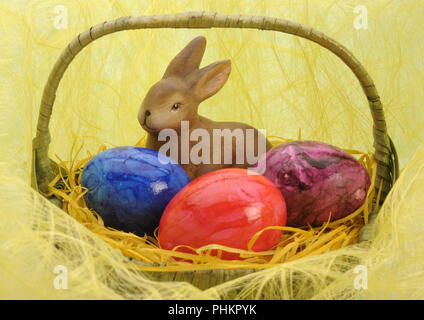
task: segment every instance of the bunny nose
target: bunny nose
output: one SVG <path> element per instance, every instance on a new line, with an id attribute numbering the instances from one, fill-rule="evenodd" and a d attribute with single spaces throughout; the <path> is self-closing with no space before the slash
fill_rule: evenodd
<path id="1" fill-rule="evenodd" d="M 150 114 L 151 114 L 149 110 L 148 109 L 145 113 L 146 116 L 150 116 Z"/>

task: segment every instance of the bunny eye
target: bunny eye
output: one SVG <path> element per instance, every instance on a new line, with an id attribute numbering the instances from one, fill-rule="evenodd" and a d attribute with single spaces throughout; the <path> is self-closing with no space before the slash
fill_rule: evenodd
<path id="1" fill-rule="evenodd" d="M 176 103 L 172 106 L 172 110 L 178 110 L 180 107 L 180 103 Z"/>

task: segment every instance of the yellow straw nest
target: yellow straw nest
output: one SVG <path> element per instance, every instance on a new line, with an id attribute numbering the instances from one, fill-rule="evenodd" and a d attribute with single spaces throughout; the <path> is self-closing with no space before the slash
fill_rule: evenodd
<path id="1" fill-rule="evenodd" d="M 180 246 L 176 247 L 172 250 L 165 250 L 160 247 L 156 234 L 155 237 L 147 236 L 142 237 L 105 226 L 101 217 L 93 210 L 88 208 L 82 196 L 88 191 L 80 185 L 82 171 L 87 162 L 96 155 L 91 155 L 80 161 L 74 160 L 80 152 L 81 147 L 69 161 L 63 161 L 59 159 L 59 173 L 49 186 L 50 193 L 45 196 L 55 195 L 63 199 L 63 205 L 62 209 L 111 246 L 121 251 L 125 256 L 129 257 L 128 267 L 134 267 L 146 271 L 158 271 L 163 272 L 199 270 L 204 269 L 262 269 L 341 248 L 358 243 L 359 230 L 368 222 L 368 215 L 372 209 L 375 192 L 376 162 L 372 153 L 366 153 L 355 150 L 345 150 L 356 158 L 366 169 L 371 179 L 371 184 L 365 201 L 361 207 L 344 218 L 332 222 L 328 222 L 319 227 L 314 228 L 307 226 L 301 228 L 283 227 L 268 227 L 255 234 L 248 245 L 248 250 L 243 250 L 212 244 L 197 249 L 191 248 L 196 251 L 197 255 L 176 251 Z M 264 252 L 255 252 L 251 250 L 256 240 L 262 232 L 270 229 L 278 229 L 284 231 L 278 244 L 271 250 Z M 219 258 L 222 250 L 239 254 L 243 260 L 223 260 Z M 269 139 L 274 146 L 291 140 L 270 135 Z M 218 256 L 209 255 L 212 250 L 218 250 Z M 101 146 L 96 154 L 106 150 L 106 146 Z M 144 138 L 135 145 L 144 146 Z M 378 206 L 380 193 L 378 192 L 376 202 Z M 75 151 L 75 145 L 71 148 Z"/>

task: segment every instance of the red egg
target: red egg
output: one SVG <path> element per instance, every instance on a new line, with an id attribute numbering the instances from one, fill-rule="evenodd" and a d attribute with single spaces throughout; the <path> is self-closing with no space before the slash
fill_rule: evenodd
<path id="1" fill-rule="evenodd" d="M 269 226 L 284 226 L 286 222 L 286 206 L 284 198 L 278 188 L 268 179 L 251 171 L 233 168 L 219 170 L 206 174 L 194 180 L 177 193 L 165 209 L 161 219 L 158 234 L 159 241 L 162 248 L 170 250 L 179 245 L 186 245 L 194 248 L 198 248 L 210 244 L 219 244 L 229 247 L 247 250 L 249 241 L 256 233 Z M 267 251 L 277 244 L 282 234 L 282 230 L 267 230 L 261 234 L 251 250 L 258 251 Z M 222 251 L 222 259 L 240 259 L 239 254 Z M 188 249 L 179 247 L 178 251 L 194 253 Z M 214 249 L 212 255 L 218 254 Z"/>

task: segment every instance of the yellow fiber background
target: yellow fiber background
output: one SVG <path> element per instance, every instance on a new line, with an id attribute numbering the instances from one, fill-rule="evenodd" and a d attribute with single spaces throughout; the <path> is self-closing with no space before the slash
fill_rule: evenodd
<path id="1" fill-rule="evenodd" d="M 47 1 L 1 0 L 0 5 L 0 298 L 112 298 L 164 299 L 277 298 L 295 299 L 328 298 L 368 299 L 373 298 L 424 298 L 424 204 L 424 89 L 424 31 L 424 4 L 420 0 L 398 1 L 326 1 L 248 0 L 204 1 L 200 0 L 168 1 L 59 0 Z M 168 14 L 194 10 L 215 11 L 220 13 L 273 16 L 303 23 L 323 32 L 347 47 L 363 64 L 374 80 L 384 106 L 389 132 L 397 148 L 402 174 L 382 209 L 369 247 L 359 245 L 288 263 L 203 291 L 185 283 L 156 283 L 141 274 L 125 269 L 126 258 L 103 242 L 62 211 L 54 207 L 30 188 L 30 179 L 32 154 L 31 141 L 34 136 L 42 90 L 50 71 L 63 49 L 79 33 L 100 22 L 130 15 Z M 216 120 L 242 121 L 267 130 L 268 135 L 296 138 L 301 128 L 303 139 L 316 139 L 344 148 L 372 151 L 372 123 L 366 99 L 352 72 L 334 55 L 318 45 L 290 35 L 270 31 L 227 29 L 153 29 L 121 32 L 101 38 L 82 51 L 71 64 L 59 87 L 52 117 L 50 155 L 51 159 L 69 159 L 73 140 L 84 144 L 82 158 L 105 142 L 108 146 L 133 145 L 145 134 L 137 122 L 137 111 L 143 97 L 151 85 L 160 79 L 168 63 L 185 44 L 197 35 L 205 35 L 208 42 L 202 66 L 223 59 L 231 58 L 233 69 L 228 81 L 220 93 L 201 104 L 200 113 Z M 356 290 L 353 285 L 356 274 L 352 270 L 358 263 L 368 268 L 368 290 Z M 53 287 L 56 265 L 67 266 L 69 275 L 68 290 L 58 290 Z M 368 29 L 355 29 L 354 24 L 358 4 L 368 9 Z M 66 7 L 68 15 L 68 29 L 55 28 L 56 6 Z M 350 264 L 338 258 L 345 255 L 356 257 Z"/>

